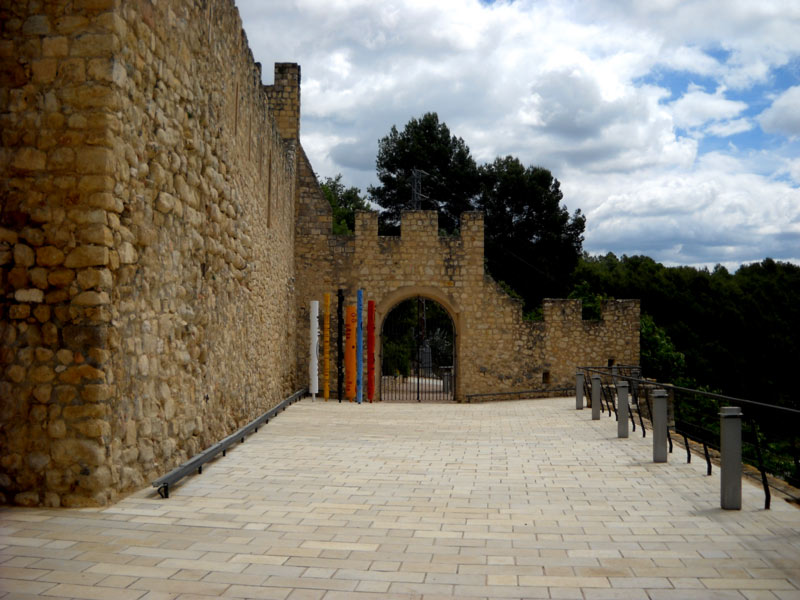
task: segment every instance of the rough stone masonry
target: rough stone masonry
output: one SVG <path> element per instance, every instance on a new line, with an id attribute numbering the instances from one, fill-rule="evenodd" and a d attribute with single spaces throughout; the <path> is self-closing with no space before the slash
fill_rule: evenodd
<path id="1" fill-rule="evenodd" d="M 299 141 L 301 72 L 297 64 L 276 63 L 273 86 L 263 85 L 232 0 L 18 0 L 0 7 L 0 418 L 0 501 L 31 506 L 103 505 L 150 481 L 255 417 L 306 382 L 307 302 L 341 285 L 352 299 L 359 285 L 380 302 L 382 314 L 419 287 L 450 310 L 469 345 L 459 352 L 457 395 L 531 384 L 548 370 L 554 385 L 568 379 L 578 363 L 638 362 L 638 302 L 610 303 L 600 323 L 581 322 L 579 302 L 546 302 L 542 324 L 523 323 L 519 306 L 501 292 L 482 269 L 482 218 L 469 214 L 461 239 L 439 239 L 433 214 L 414 213 L 404 216 L 402 236 L 394 241 L 378 238 L 373 215 L 360 215 L 355 238 L 338 238 L 330 234 L 330 211 Z M 493 315 L 483 330 L 476 325 L 476 310 Z"/>

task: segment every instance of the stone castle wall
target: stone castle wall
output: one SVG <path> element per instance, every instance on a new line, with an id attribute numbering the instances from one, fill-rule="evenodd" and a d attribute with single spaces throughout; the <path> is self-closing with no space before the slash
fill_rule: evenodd
<path id="1" fill-rule="evenodd" d="M 17 0 L 0 9 L 0 502 L 53 506 L 104 504 L 162 474 L 260 414 L 307 381 L 308 302 L 341 287 L 352 304 L 359 286 L 378 302 L 378 326 L 395 304 L 418 293 L 438 301 L 449 311 L 457 327 L 457 395 L 536 387 L 547 377 L 552 385 L 571 382 L 576 364 L 638 362 L 638 303 L 611 303 L 599 324 L 581 321 L 579 304 L 567 301 L 546 302 L 541 324 L 523 321 L 520 307 L 483 272 L 483 217 L 475 213 L 465 214 L 460 237 L 440 238 L 434 213 L 406 213 L 400 237 L 380 238 L 375 214 L 358 215 L 356 236 L 331 236 L 331 212 L 299 141 L 300 68 L 292 63 L 275 64 L 274 85 L 262 86 L 260 65 L 254 63 L 233 0 Z"/>
<path id="2" fill-rule="evenodd" d="M 332 236 L 330 209 L 310 176 L 301 187 L 297 223 L 298 294 L 298 329 L 307 329 L 310 300 L 322 300 L 324 292 L 332 293 L 332 311 L 335 311 L 335 291 L 340 288 L 345 291 L 345 304 L 355 304 L 357 289 L 364 289 L 365 297 L 376 301 L 376 347 L 380 349 L 380 331 L 384 318 L 400 301 L 419 295 L 438 301 L 452 316 L 456 332 L 456 400 L 466 400 L 466 395 L 529 389 L 557 388 L 573 385 L 576 366 L 606 364 L 609 358 L 618 364 L 639 364 L 639 302 L 634 300 L 608 301 L 600 321 L 583 321 L 580 300 L 544 300 L 542 322 L 524 321 L 521 303 L 511 298 L 485 273 L 483 217 L 481 213 L 464 213 L 460 236 L 440 236 L 435 211 L 411 211 L 402 213 L 401 236 L 378 236 L 377 213 L 358 213 L 355 236 Z M 298 345 L 298 373 L 302 379 L 308 376 L 308 349 Z M 336 382 L 335 363 L 332 359 L 330 378 Z"/>
<path id="3" fill-rule="evenodd" d="M 275 86 L 262 87 L 260 66 L 254 63 L 232 0 L 152 2 L 148 0 L 86 0 L 38 2 L 17 1 L 5 9 L 0 47 L 0 128 L 3 134 L 0 155 L 0 276 L 2 280 L 0 383 L 0 488 L 6 500 L 24 504 L 71 505 L 106 502 L 164 472 L 277 403 L 294 385 L 293 365 L 283 357 L 294 354 L 294 222 L 297 131 L 290 131 L 293 114 L 299 113 L 299 67 L 277 64 Z"/>

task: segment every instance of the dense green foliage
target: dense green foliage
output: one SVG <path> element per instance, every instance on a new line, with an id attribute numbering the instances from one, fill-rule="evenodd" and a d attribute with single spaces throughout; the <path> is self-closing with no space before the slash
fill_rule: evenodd
<path id="1" fill-rule="evenodd" d="M 507 156 L 480 167 L 481 191 L 474 205 L 485 214 L 485 252 L 489 271 L 495 279 L 506 282 L 523 297 L 527 311 L 539 305 L 543 296 L 563 297 L 570 290 L 570 277 L 581 255 L 585 219 L 579 210 L 571 217 L 561 202 L 563 198 L 559 183 L 548 170 L 540 167 L 526 167 L 515 157 Z"/>
<path id="2" fill-rule="evenodd" d="M 643 320 L 643 354 L 669 341 L 685 358 L 685 376 L 692 382 L 729 395 L 800 407 L 800 403 L 793 392 L 794 366 L 800 347 L 800 266 L 768 260 L 743 266 L 733 274 L 719 266 L 712 271 L 687 267 L 667 267 L 645 256 L 621 257 L 609 254 L 602 257 L 584 257 L 574 274 L 575 281 L 597 294 L 618 298 L 640 298 L 643 312 L 648 318 Z M 680 359 L 667 351 L 649 368 L 658 368 L 664 375 L 680 373 Z M 663 329 L 663 335 L 650 328 L 650 319 Z"/>
<path id="3" fill-rule="evenodd" d="M 354 233 L 355 223 L 355 212 L 361 210 L 371 210 L 367 201 L 362 197 L 359 189 L 355 187 L 346 188 L 342 182 L 342 174 L 337 174 L 335 178 L 328 177 L 319 186 L 332 208 L 332 233 L 341 235 Z"/>
<path id="4" fill-rule="evenodd" d="M 437 210 L 439 214 L 440 228 L 450 233 L 457 229 L 461 213 L 472 208 L 471 203 L 478 189 L 478 168 L 464 140 L 451 134 L 446 124 L 439 122 L 437 113 L 427 113 L 419 119 L 412 118 L 401 132 L 393 125 L 389 134 L 380 140 L 376 162 L 379 185 L 370 187 L 368 191 L 372 200 L 384 209 L 380 221 L 383 230 L 388 233 L 399 227 L 401 210 L 412 210 L 412 174 L 415 169 L 426 172 L 422 177 L 422 198 L 418 208 L 424 210 Z"/>

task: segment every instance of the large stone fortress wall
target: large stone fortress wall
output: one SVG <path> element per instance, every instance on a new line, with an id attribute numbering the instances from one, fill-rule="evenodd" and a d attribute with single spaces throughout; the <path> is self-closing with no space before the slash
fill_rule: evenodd
<path id="1" fill-rule="evenodd" d="M 542 322 L 524 321 L 521 303 L 508 296 L 484 270 L 484 230 L 482 213 L 464 213 L 459 236 L 440 236 L 436 212 L 430 211 L 405 212 L 402 216 L 401 236 L 378 236 L 377 213 L 357 214 L 355 236 L 332 236 L 330 210 L 309 177 L 301 185 L 297 227 L 298 296 L 302 299 L 298 311 L 298 328 L 307 322 L 308 302 L 341 287 L 345 292 L 347 304 L 354 304 L 358 288 L 365 290 L 366 298 L 376 300 L 376 347 L 380 348 L 380 328 L 386 315 L 402 300 L 419 295 L 438 301 L 452 317 L 456 331 L 456 400 L 465 400 L 467 395 L 574 386 L 575 368 L 581 365 L 639 364 L 639 301 L 630 300 L 608 301 L 598 322 L 582 320 L 580 300 L 544 300 Z M 308 369 L 307 351 L 299 346 L 298 370 L 304 377 Z M 335 368 L 332 364 L 331 381 L 335 381 Z"/>
<path id="2" fill-rule="evenodd" d="M 294 384 L 293 365 L 283 357 L 294 354 L 294 221 L 297 125 L 291 133 L 292 111 L 299 112 L 299 69 L 294 65 L 277 65 L 276 86 L 262 87 L 260 66 L 254 63 L 232 0 L 153 2 L 149 0 L 21 0 L 3 5 L 0 45 L 0 195 L 0 275 L 2 282 L 0 317 L 0 488 L 6 500 L 26 504 L 75 505 L 106 502 L 174 466 L 276 403 Z"/>
<path id="3" fill-rule="evenodd" d="M 613 303 L 600 323 L 581 322 L 579 305 L 568 300 L 545 303 L 543 323 L 524 322 L 518 305 L 483 272 L 483 217 L 465 214 L 460 238 L 440 238 L 434 213 L 405 214 L 400 238 L 379 238 L 375 214 L 360 214 L 355 237 L 331 236 L 331 213 L 299 141 L 300 69 L 296 64 L 276 63 L 274 85 L 262 86 L 260 65 L 254 62 L 232 0 L 18 0 L 0 4 L 0 502 L 53 506 L 104 504 L 152 480 L 270 408 L 307 380 L 308 301 L 343 286 L 351 303 L 359 286 L 378 301 L 379 323 L 397 302 L 419 293 L 441 302 L 454 318 L 458 332 L 457 395 L 539 386 L 547 374 L 553 385 L 570 382 L 577 364 L 638 361 L 638 303 Z"/>

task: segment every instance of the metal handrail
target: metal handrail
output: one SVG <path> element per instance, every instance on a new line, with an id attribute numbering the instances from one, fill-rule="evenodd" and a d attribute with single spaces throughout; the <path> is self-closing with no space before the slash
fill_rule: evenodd
<path id="1" fill-rule="evenodd" d="M 706 473 L 711 474 L 711 459 L 709 453 L 709 446 L 718 450 L 720 445 L 716 441 L 716 428 L 709 429 L 702 424 L 714 423 L 708 420 L 709 412 L 699 414 L 706 419 L 692 419 L 693 415 L 681 414 L 681 407 L 686 408 L 685 400 L 678 400 L 688 394 L 714 401 L 718 406 L 721 402 L 742 407 L 749 407 L 751 411 L 745 411 L 744 418 L 749 430 L 748 442 L 754 451 L 750 460 L 758 468 L 765 495 L 765 508 L 769 508 L 771 497 L 769 487 L 777 487 L 767 477 L 761 437 L 765 435 L 764 430 L 777 423 L 796 422 L 800 413 L 797 409 L 740 398 L 718 393 L 693 389 L 668 383 L 663 383 L 633 375 L 637 371 L 641 373 L 640 368 L 619 365 L 615 367 L 599 366 L 578 367 L 578 372 L 585 372 L 584 381 L 590 380 L 589 374 L 601 374 L 604 379 L 611 378 L 630 382 L 632 407 L 638 412 L 643 435 L 645 430 L 640 399 L 640 390 L 662 389 L 670 393 L 673 399 L 673 428 L 676 433 L 682 436 L 687 450 L 687 462 L 691 462 L 690 439 L 702 444 L 708 468 Z M 797 435 L 792 439 L 791 434 L 788 439 L 776 436 L 781 443 L 788 442 L 795 464 L 800 464 L 798 460 Z M 758 413 L 765 410 L 776 411 L 778 416 L 772 420 L 759 419 Z M 771 459 L 783 459 L 785 455 L 780 453 L 770 455 Z M 668 438 L 672 452 L 672 443 L 668 426 Z M 793 476 L 784 474 L 790 481 L 794 481 Z M 650 408 L 646 397 L 643 402 Z M 632 374 L 624 373 L 629 368 Z M 652 423 L 652 414 L 648 420 Z"/>
<path id="2" fill-rule="evenodd" d="M 212 460 L 221 452 L 224 457 L 228 448 L 237 443 L 243 443 L 247 435 L 257 431 L 260 426 L 269 422 L 269 420 L 303 397 L 308 392 L 305 388 L 295 392 L 271 409 L 230 435 L 197 454 L 170 472 L 152 482 L 152 486 L 156 488 L 160 496 L 165 499 L 169 498 L 169 487 L 196 470 L 201 475 L 203 465 Z"/>

